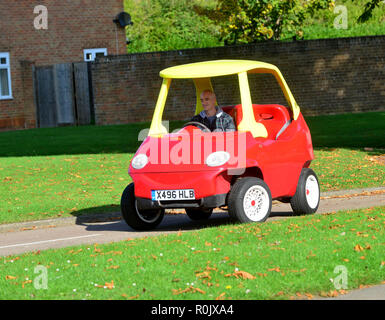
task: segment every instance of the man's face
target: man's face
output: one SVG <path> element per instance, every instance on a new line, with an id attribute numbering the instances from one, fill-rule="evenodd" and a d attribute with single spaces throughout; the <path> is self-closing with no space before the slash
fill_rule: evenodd
<path id="1" fill-rule="evenodd" d="M 210 111 L 215 109 L 216 99 L 215 94 L 211 92 L 205 91 L 201 94 L 200 98 L 202 105 L 203 109 L 206 111 Z"/>

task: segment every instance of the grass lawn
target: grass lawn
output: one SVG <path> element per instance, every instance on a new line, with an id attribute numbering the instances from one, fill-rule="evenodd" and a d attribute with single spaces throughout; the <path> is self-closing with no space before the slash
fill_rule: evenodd
<path id="1" fill-rule="evenodd" d="M 375 207 L 368 209 L 338 212 L 333 214 L 304 216 L 266 222 L 262 224 L 224 225 L 197 231 L 137 239 L 102 245 L 86 245 L 0 258 L 0 299 L 217 299 L 276 299 L 311 298 L 315 295 L 335 296 L 363 285 L 378 284 L 385 279 L 384 235 L 385 207 Z"/>
<path id="2" fill-rule="evenodd" d="M 0 223 L 5 223 L 77 215 L 86 213 L 119 211 L 120 196 L 123 189 L 131 180 L 127 173 L 129 162 L 140 143 L 137 137 L 140 130 L 148 127 L 148 123 L 126 125 L 73 127 L 26 130 L 0 133 L 0 218 Z M 322 191 L 379 186 L 385 186 L 385 165 L 377 161 L 379 155 L 384 154 L 385 112 L 313 117 L 306 118 L 312 134 L 316 160 L 311 165 L 319 176 Z M 179 126 L 180 122 L 171 123 L 171 130 Z"/>

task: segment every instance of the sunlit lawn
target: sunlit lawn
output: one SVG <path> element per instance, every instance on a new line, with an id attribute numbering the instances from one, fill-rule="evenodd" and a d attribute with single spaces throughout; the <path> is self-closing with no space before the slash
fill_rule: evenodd
<path id="1" fill-rule="evenodd" d="M 259 224 L 227 225 L 183 233 L 134 239 L 103 245 L 86 245 L 0 258 L 0 299 L 178 299 L 271 299 L 312 298 L 316 295 L 335 296 L 362 285 L 379 284 L 385 279 L 384 234 L 385 206 L 360 210 L 339 212 L 333 214 L 296 217 Z"/>
<path id="2" fill-rule="evenodd" d="M 0 133 L 0 217 L 0 223 L 42 219 L 78 215 L 86 213 L 119 211 L 120 196 L 123 189 L 131 181 L 127 171 L 130 160 L 140 143 L 137 138 L 139 130 L 146 128 L 148 124 L 126 125 L 98 127 L 97 126 L 17 131 Z M 385 152 L 381 147 L 385 147 L 385 113 L 367 113 L 332 116 L 310 117 L 306 119 L 311 130 L 315 149 L 315 159 L 311 166 L 319 176 L 322 191 L 379 186 L 385 186 L 385 164 L 380 162 L 379 156 Z M 177 127 L 181 123 L 173 123 L 172 127 Z M 362 130 L 356 131 L 357 125 Z"/>

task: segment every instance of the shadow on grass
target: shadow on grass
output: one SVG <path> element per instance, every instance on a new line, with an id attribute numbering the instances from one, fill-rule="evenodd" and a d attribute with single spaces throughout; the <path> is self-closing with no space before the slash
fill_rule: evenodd
<path id="1" fill-rule="evenodd" d="M 45 128 L 23 130 L 0 132 L 0 157 L 38 156 L 61 155 L 113 153 L 135 153 L 142 142 L 139 138 L 139 134 L 143 135 L 142 130 L 149 129 L 150 123 L 145 121 L 144 123 L 137 123 L 121 125 L 97 126 L 84 126 Z M 185 121 L 174 121 L 170 123 L 170 131 L 180 128 Z"/>
<path id="2" fill-rule="evenodd" d="M 344 149 L 357 150 L 357 149 L 362 150 L 369 156 L 380 156 L 385 154 L 385 147 L 381 148 L 373 148 L 369 147 L 359 148 L 350 148 L 344 147 Z M 338 149 L 337 147 L 314 147 L 314 150 L 319 151 L 330 151 L 330 152 L 334 151 Z"/>
<path id="3" fill-rule="evenodd" d="M 0 157 L 39 156 L 74 154 L 126 153 L 135 153 L 141 143 L 138 138 L 141 131 L 149 128 L 149 122 L 121 125 L 64 127 L 34 129 L 4 132 L 0 132 Z M 385 148 L 385 112 L 371 112 L 367 113 L 344 114 L 310 117 L 305 117 L 312 135 L 313 146 L 315 149 L 327 147 L 356 149 L 361 148 Z M 185 121 L 170 121 L 170 131 L 181 127 Z"/>
<path id="4" fill-rule="evenodd" d="M 349 149 L 366 148 L 371 148 L 378 149 L 385 148 L 385 112 L 371 112 L 367 113 L 356 113 L 310 117 L 305 117 L 312 136 L 313 148 L 323 148 L 327 147 L 332 148 L 345 148 Z"/>

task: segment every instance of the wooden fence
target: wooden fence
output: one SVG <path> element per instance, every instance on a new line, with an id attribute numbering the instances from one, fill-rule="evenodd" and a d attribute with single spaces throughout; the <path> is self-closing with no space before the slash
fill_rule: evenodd
<path id="1" fill-rule="evenodd" d="M 50 127 L 70 125 L 86 125 L 93 123 L 93 110 L 92 87 L 89 65 L 86 61 L 85 62 L 71 63 L 57 64 L 49 66 L 34 67 L 34 82 L 37 117 L 37 127 Z"/>

